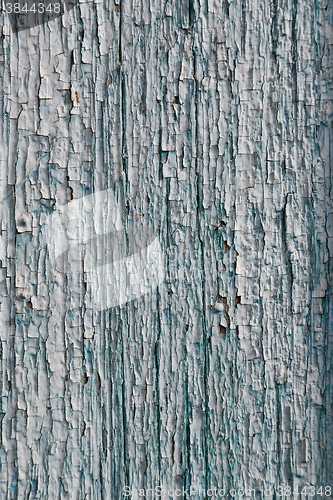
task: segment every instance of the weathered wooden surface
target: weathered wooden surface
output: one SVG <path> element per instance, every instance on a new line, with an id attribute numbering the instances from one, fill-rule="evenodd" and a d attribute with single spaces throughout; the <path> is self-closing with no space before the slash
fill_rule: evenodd
<path id="1" fill-rule="evenodd" d="M 333 237 L 332 168 L 332 2 L 308 0 L 288 1 L 190 1 L 122 0 L 119 6 L 110 1 L 80 2 L 79 6 L 51 23 L 13 34 L 6 14 L 1 14 L 1 237 L 1 397 L 0 499 L 123 499 L 123 488 L 185 487 L 224 488 L 229 499 L 231 488 L 255 488 L 255 498 L 264 498 L 263 488 L 333 485 L 332 295 Z M 124 196 L 125 223 L 136 221 L 158 233 L 163 251 L 165 279 L 161 286 L 133 302 L 101 311 L 89 305 L 82 261 L 68 260 L 68 272 L 52 268 L 40 240 L 41 228 L 50 212 L 70 201 L 111 187 Z M 191 498 L 205 498 L 197 492 Z"/>

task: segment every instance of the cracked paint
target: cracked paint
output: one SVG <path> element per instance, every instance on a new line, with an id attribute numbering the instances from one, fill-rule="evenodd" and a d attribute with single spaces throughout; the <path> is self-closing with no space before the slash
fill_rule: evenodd
<path id="1" fill-rule="evenodd" d="M 193 498 L 202 498 L 198 488 L 223 488 L 229 496 L 232 488 L 254 489 L 253 498 L 263 498 L 263 488 L 332 485 L 332 255 L 333 251 L 332 158 L 332 4 L 326 1 L 198 1 L 123 0 L 119 2 L 83 2 L 53 21 L 14 33 L 6 14 L 1 11 L 0 62 L 1 147 L 0 152 L 0 247 L 1 395 L 0 499 L 123 499 L 123 488 L 193 488 Z M 83 258 L 66 258 L 60 270 L 50 264 L 47 247 L 43 243 L 42 227 L 59 208 L 109 188 L 118 190 L 123 200 L 123 228 L 136 221 L 159 236 L 165 277 L 157 288 L 146 283 L 147 293 L 121 306 L 95 308 L 90 300 Z M 95 264 L 104 256 L 99 246 Z"/>

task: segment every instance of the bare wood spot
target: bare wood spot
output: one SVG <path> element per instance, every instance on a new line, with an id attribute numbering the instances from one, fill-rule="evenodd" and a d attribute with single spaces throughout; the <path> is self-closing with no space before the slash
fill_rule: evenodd
<path id="1" fill-rule="evenodd" d="M 221 333 L 219 334 L 226 335 L 226 327 L 222 326 L 224 325 L 219 325 L 220 332 Z"/>
<path id="2" fill-rule="evenodd" d="M 226 241 L 223 242 L 224 251 L 225 253 L 229 251 L 231 247 L 226 243 Z"/>
<path id="3" fill-rule="evenodd" d="M 227 297 L 220 297 L 219 301 L 224 303 L 225 308 L 225 312 L 228 328 L 230 328 L 230 317 L 228 313 L 229 309 L 229 307 L 227 301 Z"/>

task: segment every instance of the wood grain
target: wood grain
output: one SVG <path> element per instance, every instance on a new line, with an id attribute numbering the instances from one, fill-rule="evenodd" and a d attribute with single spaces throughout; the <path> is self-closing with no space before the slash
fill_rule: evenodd
<path id="1" fill-rule="evenodd" d="M 62 17 L 40 26 L 13 34 L 7 15 L 1 12 L 0 76 L 1 131 L 0 161 L 1 442 L 0 499 L 97 500 L 124 498 L 124 486 L 138 490 L 161 488 L 186 490 L 192 486 L 193 498 L 206 498 L 198 489 L 223 488 L 228 499 L 233 488 L 254 489 L 247 498 L 265 498 L 264 488 L 333 485 L 332 380 L 333 319 L 332 70 L 332 3 L 325 0 L 209 1 L 106 0 L 81 3 Z M 83 260 L 68 258 L 62 271 L 51 265 L 40 235 L 48 215 L 73 200 L 111 188 L 123 199 L 123 224 L 137 223 L 139 231 L 150 230 L 157 234 L 162 248 L 165 281 L 135 301 L 103 310 L 90 306 Z"/>

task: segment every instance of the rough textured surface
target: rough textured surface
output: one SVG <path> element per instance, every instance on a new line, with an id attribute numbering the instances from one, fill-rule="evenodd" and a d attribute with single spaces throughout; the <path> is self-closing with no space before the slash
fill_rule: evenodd
<path id="1" fill-rule="evenodd" d="M 0 499 L 121 499 L 124 485 L 135 489 L 161 487 L 253 488 L 256 498 L 263 498 L 263 487 L 333 485 L 333 401 L 332 376 L 333 330 L 332 52 L 333 48 L 332 2 L 312 0 L 222 1 L 121 0 L 119 5 L 107 0 L 81 3 L 61 18 L 19 33 L 12 33 L 7 15 L 1 14 L 0 234 L 1 404 Z M 51 267 L 39 237 L 46 217 L 68 201 L 111 187 L 124 196 L 124 221 L 136 221 L 158 233 L 163 248 L 165 283 L 138 300 L 100 312 L 88 306 L 83 261 L 68 259 L 69 274 Z"/>

